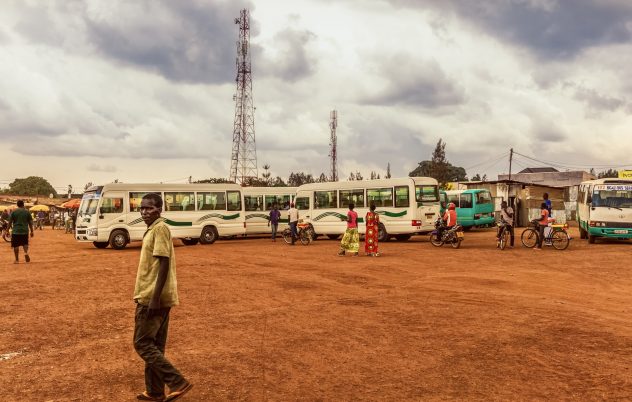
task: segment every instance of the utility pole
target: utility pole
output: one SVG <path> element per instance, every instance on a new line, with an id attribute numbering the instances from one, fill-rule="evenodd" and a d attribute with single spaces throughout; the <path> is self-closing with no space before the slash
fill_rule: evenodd
<path id="1" fill-rule="evenodd" d="M 509 164 L 509 181 L 511 181 L 512 164 L 513 152 L 513 148 L 510 149 Z"/>
<path id="2" fill-rule="evenodd" d="M 237 57 L 236 61 L 237 73 L 236 81 L 237 89 L 234 97 L 235 103 L 235 109 L 232 152 L 230 174 L 230 179 L 242 185 L 250 179 L 258 178 L 254 123 L 254 110 L 252 94 L 251 60 L 249 50 L 250 33 L 249 22 L 249 12 L 246 8 L 240 11 L 240 17 L 235 19 L 235 24 L 239 24 L 239 41 L 237 41 Z"/>
<path id="3" fill-rule="evenodd" d="M 329 155 L 331 163 L 331 181 L 338 182 L 337 161 L 337 136 L 336 132 L 337 124 L 337 110 L 330 111 L 330 151 Z"/>

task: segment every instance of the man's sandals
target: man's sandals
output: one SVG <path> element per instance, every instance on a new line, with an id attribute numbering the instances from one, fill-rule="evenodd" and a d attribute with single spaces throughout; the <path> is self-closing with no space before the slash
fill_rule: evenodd
<path id="1" fill-rule="evenodd" d="M 146 401 L 165 402 L 174 401 L 178 399 L 188 392 L 194 386 L 188 382 L 179 389 L 172 392 L 167 395 L 155 396 L 150 395 L 147 391 L 143 391 L 143 393 L 137 395 L 137 399 L 140 400 Z"/>

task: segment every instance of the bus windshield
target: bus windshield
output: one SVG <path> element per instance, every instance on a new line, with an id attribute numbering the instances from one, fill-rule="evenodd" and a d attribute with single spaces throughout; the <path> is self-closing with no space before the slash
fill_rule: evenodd
<path id="1" fill-rule="evenodd" d="M 416 189 L 416 198 L 417 202 L 435 202 L 439 201 L 439 196 L 438 187 L 433 185 L 417 185 L 415 189 Z"/>
<path id="2" fill-rule="evenodd" d="M 79 209 L 78 214 L 80 216 L 87 215 L 91 215 L 96 213 L 97 205 L 99 201 L 100 194 L 94 191 L 84 193 Z"/>
<path id="3" fill-rule="evenodd" d="M 628 184 L 608 184 L 604 185 L 596 185 L 593 192 L 592 199 L 592 207 L 598 207 L 625 208 L 632 208 L 632 185 Z"/>

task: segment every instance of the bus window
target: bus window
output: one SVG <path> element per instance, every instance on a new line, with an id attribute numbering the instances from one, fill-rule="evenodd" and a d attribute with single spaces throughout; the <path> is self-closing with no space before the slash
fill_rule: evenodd
<path id="1" fill-rule="evenodd" d="M 197 204 L 198 210 L 226 210 L 226 198 L 224 192 L 198 192 L 197 195 Z"/>
<path id="2" fill-rule="evenodd" d="M 364 189 L 357 189 L 353 190 L 339 190 L 340 196 L 340 208 L 344 208 L 348 207 L 350 203 L 353 203 L 355 207 L 365 207 L 364 196 Z"/>
<path id="3" fill-rule="evenodd" d="M 316 209 L 337 208 L 337 190 L 332 190 L 330 191 L 314 191 L 315 204 L 314 208 Z"/>
<path id="4" fill-rule="evenodd" d="M 261 195 L 255 195 L 253 196 L 244 196 L 245 210 L 246 211 L 263 211 L 263 196 Z"/>
<path id="5" fill-rule="evenodd" d="M 439 197 L 438 190 L 437 186 L 429 185 L 418 185 L 415 187 L 416 195 L 416 202 L 435 202 L 439 201 Z"/>
<path id="6" fill-rule="evenodd" d="M 632 185 L 601 185 L 595 186 L 592 198 L 592 206 L 595 207 L 624 208 L 632 208 Z"/>
<path id="7" fill-rule="evenodd" d="M 153 192 L 150 191 L 146 192 L 130 192 L 129 195 L 129 207 L 130 207 L 129 211 L 132 212 L 140 212 L 140 205 L 143 197 L 144 195 L 152 193 L 157 194 L 162 197 L 161 192 Z"/>
<path id="8" fill-rule="evenodd" d="M 195 211 L 194 198 L 195 200 L 194 193 L 184 192 L 165 192 L 164 201 L 164 211 Z"/>
<path id="9" fill-rule="evenodd" d="M 451 195 L 446 195 L 447 199 L 447 204 L 454 203 L 456 207 L 460 207 L 459 196 L 458 194 L 449 194 Z M 447 207 L 447 205 L 446 204 L 446 209 Z"/>
<path id="10" fill-rule="evenodd" d="M 241 209 L 241 193 L 238 191 L 227 191 L 227 211 L 240 211 Z"/>
<path id="11" fill-rule="evenodd" d="M 295 205 L 298 210 L 309 210 L 309 198 L 307 197 L 297 197 L 295 201 Z"/>
<path id="12" fill-rule="evenodd" d="M 395 189 L 395 207 L 408 207 L 410 206 L 409 197 L 409 187 L 407 186 L 396 186 Z"/>
<path id="13" fill-rule="evenodd" d="M 123 213 L 123 198 L 104 198 L 100 210 L 100 214 L 117 213 Z"/>
<path id="14" fill-rule="evenodd" d="M 471 193 L 463 193 L 461 194 L 460 195 L 460 202 L 459 207 L 462 208 L 473 208 L 472 195 Z"/>
<path id="15" fill-rule="evenodd" d="M 380 188 L 378 189 L 367 189 L 367 196 L 369 203 L 369 205 L 373 204 L 377 207 L 393 207 L 393 188 Z"/>
<path id="16" fill-rule="evenodd" d="M 490 193 L 487 191 L 484 191 L 476 193 L 476 200 L 477 204 L 490 204 L 492 203 L 492 199 Z"/>

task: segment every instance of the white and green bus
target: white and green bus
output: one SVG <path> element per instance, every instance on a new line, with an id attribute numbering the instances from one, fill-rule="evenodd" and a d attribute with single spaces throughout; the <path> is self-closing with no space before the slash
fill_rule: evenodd
<path id="1" fill-rule="evenodd" d="M 594 243 L 597 238 L 605 238 L 628 239 L 632 238 L 632 179 L 607 178 L 582 182 L 579 187 L 577 203 L 577 217 L 581 239 L 588 239 L 589 243 Z"/>
<path id="2" fill-rule="evenodd" d="M 438 217 L 440 207 L 438 185 L 436 179 L 423 177 L 403 178 L 305 184 L 297 188 L 295 203 L 299 212 L 299 217 L 312 225 L 317 235 L 326 235 L 334 240 L 346 231 L 346 216 L 349 204 L 353 203 L 358 214 L 358 229 L 361 234 L 365 233 L 364 218 L 371 204 L 376 205 L 376 212 L 380 215 L 379 240 L 384 241 L 391 237 L 404 241 L 409 239 L 412 235 L 431 232 L 434 228 L 434 221 Z"/>
<path id="3" fill-rule="evenodd" d="M 279 234 L 287 227 L 289 223 L 288 212 L 290 205 L 294 200 L 296 189 L 295 187 L 243 187 L 244 207 L 246 227 L 246 234 L 266 234 L 271 233 L 271 227 L 268 225 L 269 221 L 269 211 L 274 204 L 277 204 L 281 215 L 278 228 Z"/>
<path id="4" fill-rule="evenodd" d="M 150 192 L 160 194 L 163 200 L 163 210 L 162 214 L 170 228 L 173 237 L 181 239 L 185 245 L 194 245 L 198 243 L 211 244 L 220 237 L 245 234 L 245 222 L 242 201 L 242 188 L 235 184 L 142 184 L 113 183 L 102 186 L 94 186 L 87 189 L 84 194 L 78 212 L 75 234 L 76 241 L 91 242 L 98 248 L 105 248 L 109 245 L 115 249 L 124 249 L 130 241 L 141 241 L 147 228 L 140 215 L 140 205 L 142 197 Z"/>

